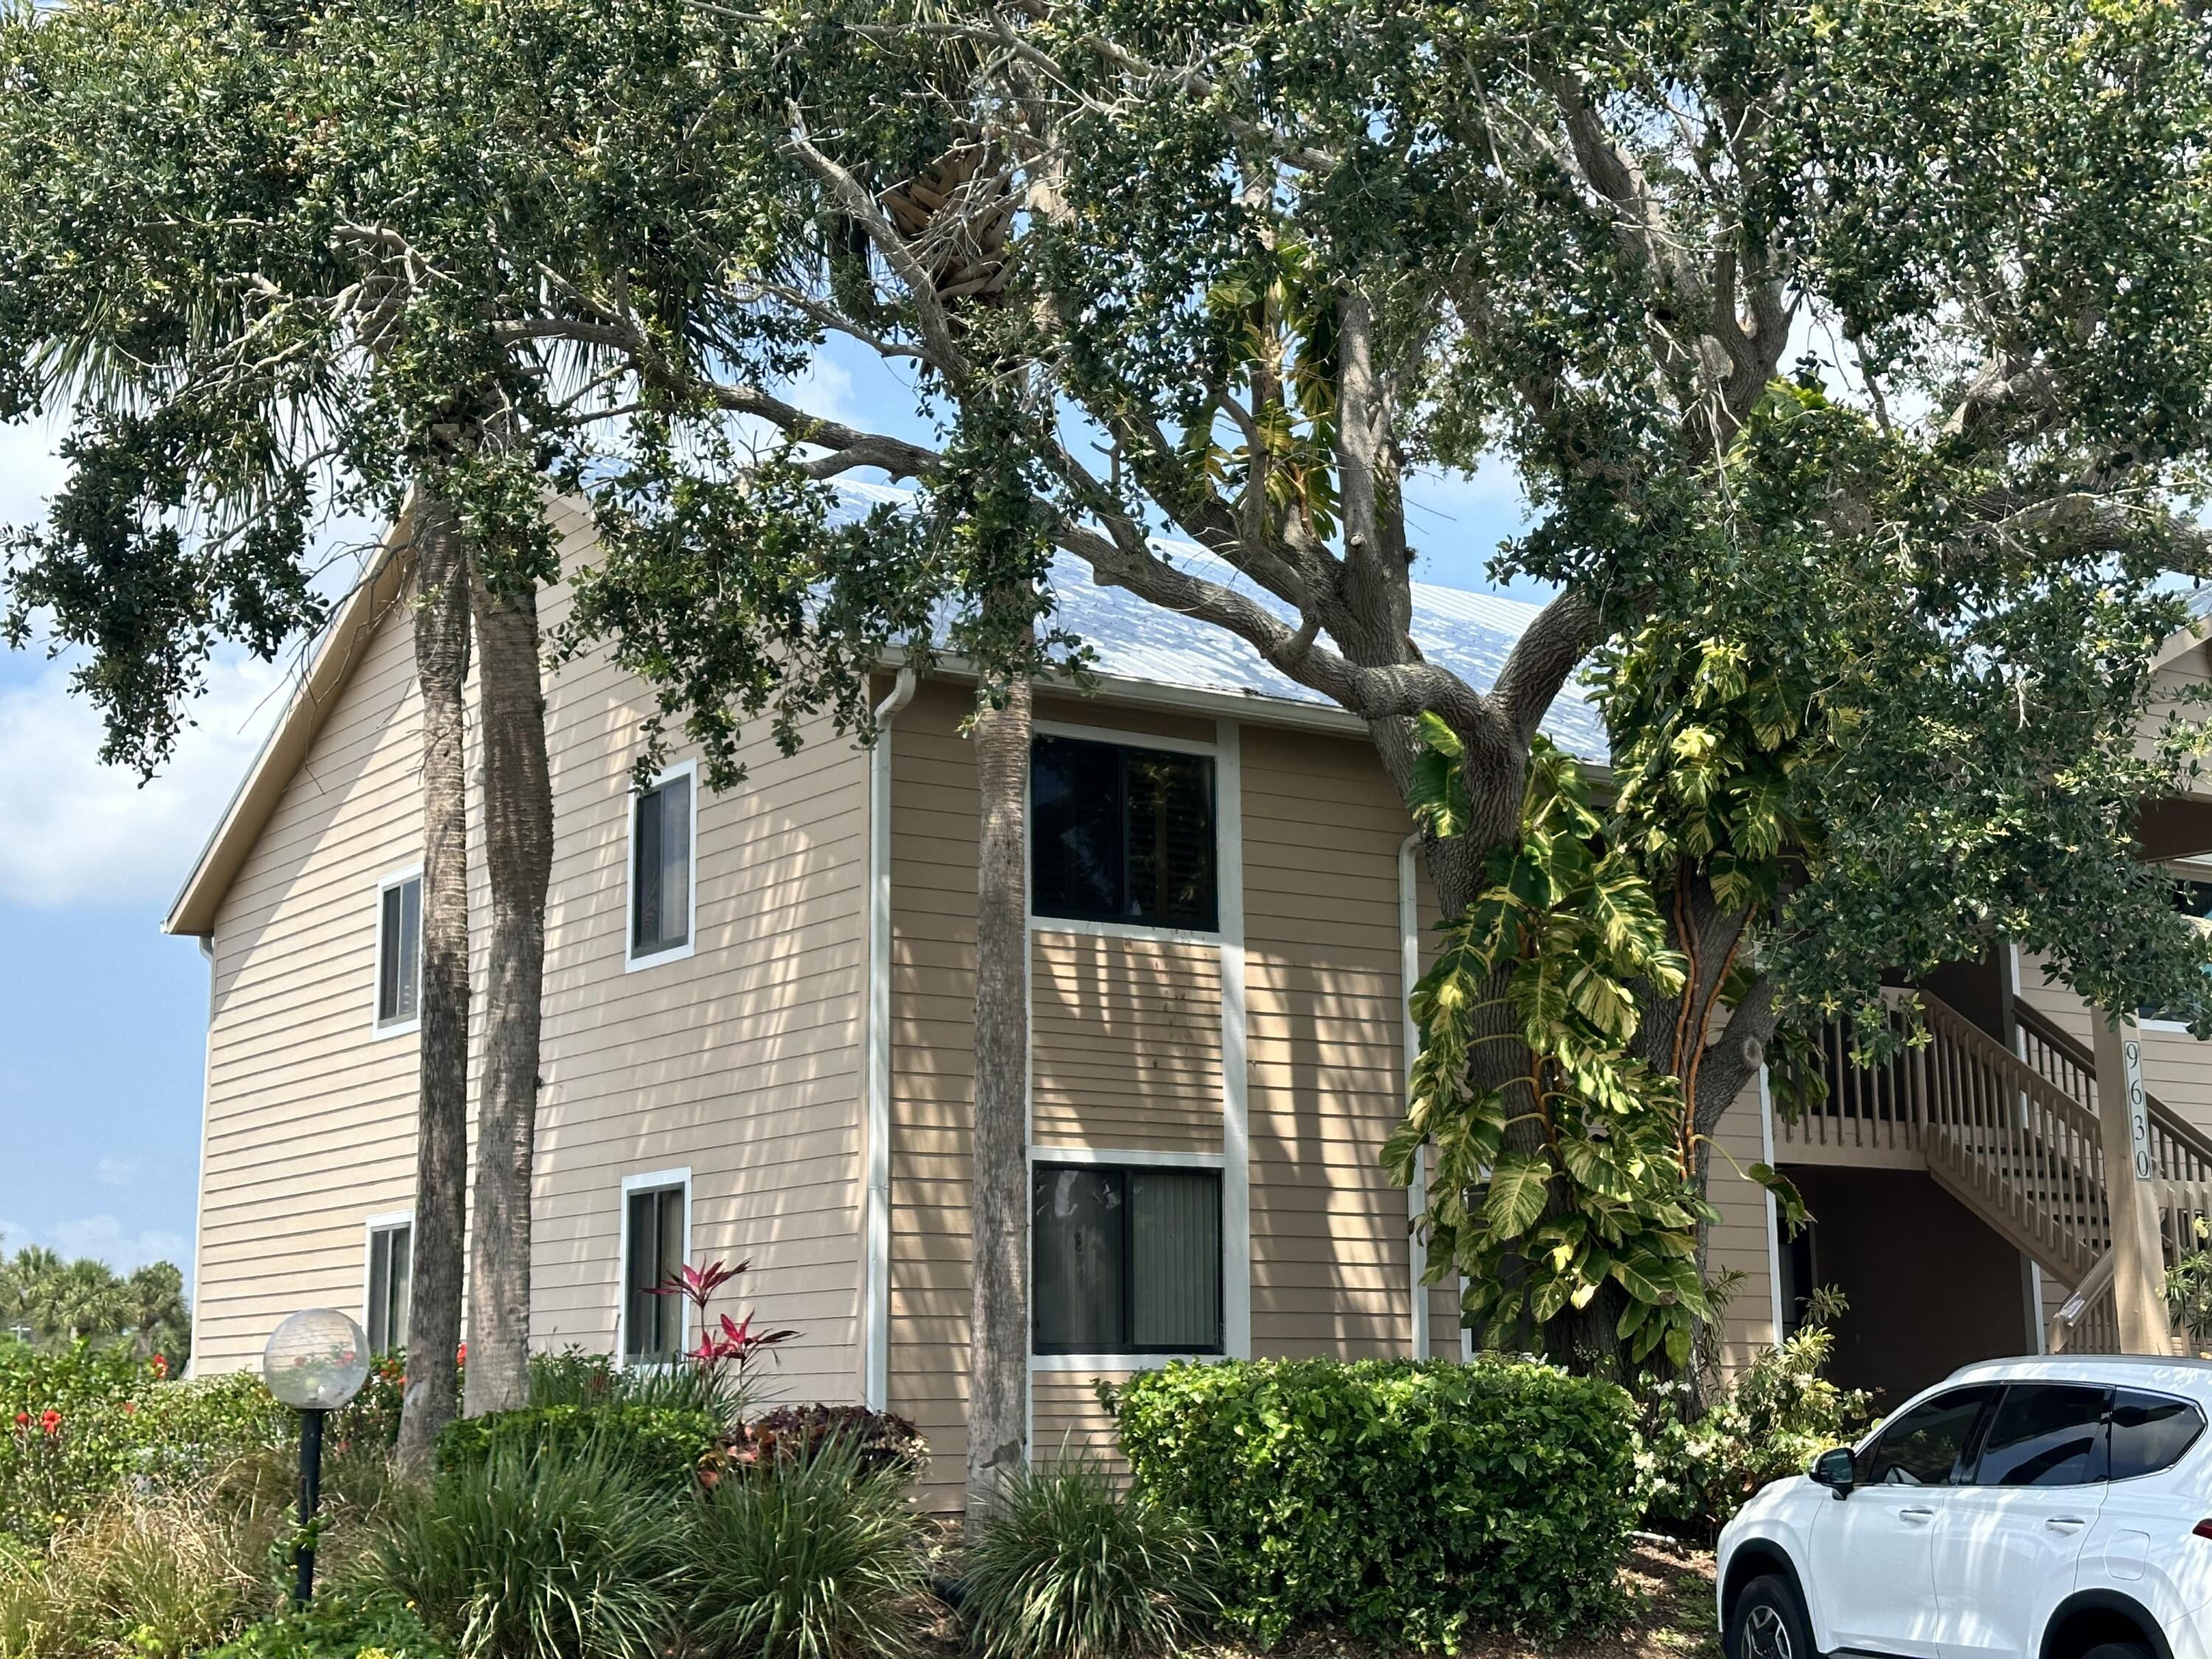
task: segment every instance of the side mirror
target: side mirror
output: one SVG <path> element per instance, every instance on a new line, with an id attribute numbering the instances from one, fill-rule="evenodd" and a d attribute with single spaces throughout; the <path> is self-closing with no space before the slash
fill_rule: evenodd
<path id="1" fill-rule="evenodd" d="M 1820 1454 L 1808 1472 L 1810 1480 L 1830 1489 L 1836 1498 L 1840 1500 L 1847 1497 L 1856 1485 L 1856 1469 L 1854 1454 L 1849 1447 L 1838 1447 Z"/>

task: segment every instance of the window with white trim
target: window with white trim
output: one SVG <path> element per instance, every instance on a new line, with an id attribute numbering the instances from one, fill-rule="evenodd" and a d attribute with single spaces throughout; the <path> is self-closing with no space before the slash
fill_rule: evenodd
<path id="1" fill-rule="evenodd" d="M 1214 762 L 1211 756 L 1048 735 L 1034 741 L 1031 768 L 1032 913 L 1039 916 L 1213 932 L 1218 927 Z"/>
<path id="2" fill-rule="evenodd" d="M 633 962 L 664 955 L 690 945 L 693 883 L 694 777 L 689 770 L 666 775 L 655 787 L 633 798 L 629 957 Z"/>
<path id="3" fill-rule="evenodd" d="M 390 878 L 380 885 L 379 893 L 375 1024 L 380 1030 L 412 1025 L 419 1018 L 422 881 L 419 873 Z"/>
<path id="4" fill-rule="evenodd" d="M 366 1317 L 364 1322 L 370 1353 L 382 1353 L 404 1347 L 407 1340 L 411 1282 L 411 1220 L 371 1224 L 368 1233 Z"/>
<path id="5" fill-rule="evenodd" d="M 684 1298 L 661 1289 L 679 1275 L 688 1259 L 688 1204 L 685 1186 L 677 1183 L 628 1190 L 625 1200 L 623 1358 L 626 1364 L 661 1364 L 678 1358 L 684 1348 Z"/>
<path id="6" fill-rule="evenodd" d="M 1218 1353 L 1223 1351 L 1221 1178 L 1218 1170 L 1129 1165 L 1039 1164 L 1032 1166 L 1033 1351 L 1038 1354 Z"/>

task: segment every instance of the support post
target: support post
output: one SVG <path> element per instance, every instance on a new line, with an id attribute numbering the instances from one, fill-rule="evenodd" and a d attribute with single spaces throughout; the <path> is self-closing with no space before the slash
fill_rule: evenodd
<path id="1" fill-rule="evenodd" d="M 2163 1297 L 2164 1261 L 2148 1135 L 2147 1102 L 2141 1078 L 2141 1035 L 2133 1014 L 2102 1012 L 2093 1021 L 2101 1148 L 2112 1239 L 2113 1291 L 2120 1348 L 2130 1354 L 2170 1354 L 2171 1329 Z"/>
<path id="2" fill-rule="evenodd" d="M 324 1410 L 309 1408 L 301 1411 L 300 1485 L 298 1513 L 299 1540 L 295 1551 L 295 1604 L 305 1607 L 312 1596 L 315 1554 L 315 1522 L 319 1502 L 319 1475 L 325 1419 L 327 1414 Z"/>

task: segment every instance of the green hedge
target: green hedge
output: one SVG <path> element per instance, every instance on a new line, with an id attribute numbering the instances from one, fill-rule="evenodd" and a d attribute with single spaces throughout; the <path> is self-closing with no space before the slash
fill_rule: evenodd
<path id="1" fill-rule="evenodd" d="M 514 1447 L 528 1456 L 574 1453 L 595 1443 L 664 1490 L 675 1493 L 696 1485 L 698 1465 L 714 1448 L 721 1425 L 713 1414 L 696 1409 L 620 1403 L 590 1405 L 563 1403 L 458 1419 L 441 1432 L 434 1457 L 441 1473 L 482 1466 L 495 1447 Z"/>
<path id="2" fill-rule="evenodd" d="M 1144 1492 L 1186 1513 L 1212 1534 L 1222 1555 L 1225 1618 L 1271 1646 L 1300 1618 L 1340 1619 L 1355 1635 L 1388 1645 L 1453 1649 L 1468 1625 L 1553 1633 L 1610 1620 L 1620 1613 L 1617 1568 L 1637 1514 L 1631 1401 L 1622 1389 L 1532 1363 L 1483 1360 L 1473 1364 L 1320 1361 L 1180 1364 L 1138 1376 L 1110 1393 L 1124 1452 Z"/>

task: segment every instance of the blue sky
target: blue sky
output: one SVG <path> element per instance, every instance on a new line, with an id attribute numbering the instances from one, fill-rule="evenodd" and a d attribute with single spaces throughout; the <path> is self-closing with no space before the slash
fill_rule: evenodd
<path id="1" fill-rule="evenodd" d="M 120 1269 L 166 1257 L 191 1273 L 208 976 L 195 941 L 161 935 L 158 923 L 283 700 L 283 670 L 228 659 L 218 665 L 171 769 L 148 787 L 97 765 L 98 722 L 66 690 L 67 665 L 0 647 L 0 1249 L 34 1243 L 104 1258 Z M 1521 522 L 1521 503 L 1510 477 L 1486 471 L 1475 476 L 1424 479 L 1407 495 L 1423 580 L 1539 598 L 1525 583 L 1501 590 L 1485 575 L 1498 542 Z M 870 361 L 835 351 L 808 378 L 811 406 L 853 420 L 908 428 L 911 398 Z M 0 527 L 33 520 L 60 476 L 51 429 L 0 428 Z"/>

